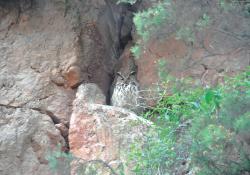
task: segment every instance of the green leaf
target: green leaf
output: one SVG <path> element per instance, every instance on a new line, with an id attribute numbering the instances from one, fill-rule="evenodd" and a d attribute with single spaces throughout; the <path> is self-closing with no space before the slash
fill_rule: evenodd
<path id="1" fill-rule="evenodd" d="M 213 91 L 211 90 L 207 90 L 205 93 L 205 99 L 206 103 L 210 104 L 210 103 L 214 102 L 214 99 L 215 95 Z"/>

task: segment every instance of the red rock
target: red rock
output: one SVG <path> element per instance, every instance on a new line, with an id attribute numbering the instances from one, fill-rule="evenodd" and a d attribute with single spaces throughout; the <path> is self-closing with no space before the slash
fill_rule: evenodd
<path id="1" fill-rule="evenodd" d="M 77 66 L 71 66 L 64 74 L 67 84 L 67 86 L 71 87 L 72 88 L 73 88 L 80 84 L 81 80 L 81 71 L 79 67 Z"/>
<path id="2" fill-rule="evenodd" d="M 73 155 L 77 157 L 87 161 L 96 160 L 100 160 L 115 168 L 123 164 L 128 174 L 130 168 L 126 168 L 126 164 L 127 158 L 121 153 L 129 151 L 129 146 L 137 139 L 143 139 L 144 133 L 149 129 L 150 123 L 132 113 L 129 112 L 121 108 L 101 105 L 93 104 L 89 104 L 85 106 L 74 110 L 71 118 L 69 134 L 69 140 L 70 150 Z M 118 164 L 113 162 L 120 162 Z"/>

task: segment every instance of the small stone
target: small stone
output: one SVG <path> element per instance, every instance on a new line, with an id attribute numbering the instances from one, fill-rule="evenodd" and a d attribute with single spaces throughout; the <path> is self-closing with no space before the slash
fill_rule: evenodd
<path id="1" fill-rule="evenodd" d="M 76 87 L 81 81 L 81 69 L 77 66 L 71 66 L 64 75 L 68 86 L 72 88 Z"/>

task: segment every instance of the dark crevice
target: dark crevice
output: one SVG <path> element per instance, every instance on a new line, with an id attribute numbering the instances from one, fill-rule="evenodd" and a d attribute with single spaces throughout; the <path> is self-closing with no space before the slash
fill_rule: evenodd
<path id="1" fill-rule="evenodd" d="M 62 137 L 64 138 L 65 142 L 65 146 L 64 151 L 67 152 L 69 151 L 69 145 L 68 134 L 69 126 L 69 122 L 60 120 L 55 114 L 54 116 L 54 113 L 48 110 L 44 110 L 39 108 L 32 108 L 30 109 L 40 112 L 38 113 L 44 114 L 50 117 L 52 120 L 55 126 L 60 132 Z"/>
<path id="2" fill-rule="evenodd" d="M 113 74 L 109 76 L 111 77 L 110 83 L 110 87 L 107 93 L 106 98 L 106 103 L 107 105 L 111 105 L 112 90 L 112 85 L 115 77 L 114 72 Z"/>
<path id="3" fill-rule="evenodd" d="M 44 111 L 39 109 L 37 110 L 41 112 L 42 113 L 44 113 L 49 116 L 52 120 L 56 128 L 60 131 L 61 135 L 64 139 L 65 140 L 65 144 L 64 149 L 63 147 L 64 152 L 68 152 L 70 148 L 69 147 L 69 141 L 68 137 L 69 131 L 69 122 L 66 122 L 62 121 L 50 111 L 46 110 Z"/>
<path id="4" fill-rule="evenodd" d="M 11 108 L 16 109 L 20 109 L 24 107 L 18 106 L 8 105 L 4 104 L 0 104 L 0 107 Z"/>
<path id="5" fill-rule="evenodd" d="M 60 123 L 60 119 L 54 115 L 51 111 L 45 110 L 38 108 L 30 108 L 33 110 L 37 111 L 42 114 L 48 115 L 52 120 L 54 124 L 59 124 Z"/>
<path id="6" fill-rule="evenodd" d="M 119 43 L 119 47 L 117 52 L 120 53 L 117 57 L 117 59 L 118 61 L 120 57 L 128 43 L 129 43 L 133 40 L 132 36 L 133 22 L 133 14 L 137 12 L 138 10 L 138 6 L 141 2 L 142 1 L 138 1 L 137 3 L 133 5 L 129 4 L 122 3 L 118 5 L 116 5 L 116 8 L 120 8 L 118 6 L 122 7 L 123 11 L 122 9 L 120 16 L 120 19 L 118 23 L 119 27 L 117 28 L 119 29 L 118 33 Z M 112 89 L 113 83 L 115 79 L 116 74 L 115 69 L 116 71 L 116 67 L 115 66 L 112 73 L 110 76 L 110 84 L 108 92 L 106 95 L 106 101 L 107 105 L 111 105 Z M 112 8 L 110 4 L 109 0 L 106 0 L 107 5 L 108 3 L 109 8 Z M 124 32 L 124 30 L 126 30 L 129 32 Z M 124 33 L 127 33 L 125 36 Z"/>

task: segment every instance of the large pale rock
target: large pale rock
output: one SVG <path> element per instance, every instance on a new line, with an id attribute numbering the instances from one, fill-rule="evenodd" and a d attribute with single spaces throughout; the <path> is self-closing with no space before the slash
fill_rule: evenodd
<path id="1" fill-rule="evenodd" d="M 109 168 L 107 171 L 107 165 L 114 169 L 115 171 L 119 172 L 123 167 L 126 175 L 132 174 L 130 165 L 127 166 L 127 156 L 130 147 L 136 140 L 141 139 L 141 143 L 143 143 L 143 138 L 146 132 L 150 128 L 151 123 L 122 108 L 108 106 L 96 104 L 89 104 L 79 107 L 75 107 L 71 117 L 69 135 L 69 140 L 70 150 L 73 155 L 83 160 L 82 164 L 92 161 L 103 162 L 101 167 L 100 164 L 97 171 L 101 174 L 112 174 Z M 76 170 L 71 173 L 76 174 Z M 106 168 L 106 171 L 103 170 Z"/>
<path id="2" fill-rule="evenodd" d="M 0 175 L 29 175 L 33 174 L 38 175 L 51 175 L 52 173 L 49 168 L 47 159 L 45 158 L 56 148 L 58 144 L 64 145 L 64 140 L 59 131 L 55 128 L 53 123 L 49 116 L 45 115 L 33 110 L 21 108 L 16 108 L 6 107 L 0 106 Z"/>
<path id="3" fill-rule="evenodd" d="M 101 104 L 105 105 L 106 103 L 106 98 L 102 91 L 96 84 L 92 83 L 85 83 L 87 84 L 82 84 L 78 87 L 76 95 L 76 99 L 74 101 L 74 107 L 78 107 L 78 105 L 84 105 L 90 103 L 97 104 Z"/>

